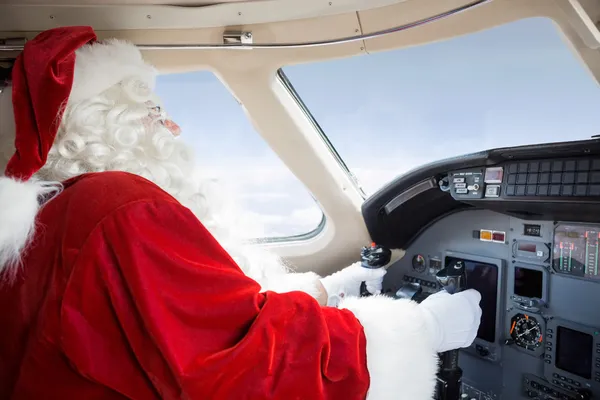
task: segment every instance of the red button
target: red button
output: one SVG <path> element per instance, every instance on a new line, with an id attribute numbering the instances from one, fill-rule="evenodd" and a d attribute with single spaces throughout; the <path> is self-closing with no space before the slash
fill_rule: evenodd
<path id="1" fill-rule="evenodd" d="M 505 240 L 505 233 L 503 232 L 493 232 L 492 236 L 492 240 L 495 241 L 504 242 Z"/>

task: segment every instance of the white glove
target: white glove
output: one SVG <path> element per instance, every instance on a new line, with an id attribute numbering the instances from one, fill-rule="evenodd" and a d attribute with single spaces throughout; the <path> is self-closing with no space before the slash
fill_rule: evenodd
<path id="1" fill-rule="evenodd" d="M 472 344 L 476 337 L 479 328 L 482 311 L 479 305 L 481 298 L 480 293 L 472 289 L 471 289 L 452 295 L 444 291 L 439 292 L 426 298 L 419 306 L 424 313 L 427 329 L 430 334 L 434 348 L 438 352 L 444 352 L 450 350 L 468 347 Z"/>
<path id="2" fill-rule="evenodd" d="M 360 261 L 333 274 L 321 279 L 321 282 L 327 293 L 328 299 L 328 305 L 336 305 L 337 301 L 346 297 L 359 297 L 360 293 L 360 288 L 361 282 L 365 282 L 367 290 L 372 294 L 379 294 L 382 289 L 382 284 L 383 278 L 387 271 L 383 268 L 374 269 L 370 269 L 362 267 Z"/>

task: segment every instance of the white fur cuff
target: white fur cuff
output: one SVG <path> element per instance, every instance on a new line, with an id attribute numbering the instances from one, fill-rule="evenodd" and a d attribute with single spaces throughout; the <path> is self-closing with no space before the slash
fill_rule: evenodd
<path id="1" fill-rule="evenodd" d="M 416 302 L 405 300 L 396 300 L 382 295 L 363 298 L 349 298 L 342 301 L 340 307 L 352 311 L 362 325 L 366 336 L 367 365 L 371 381 L 367 400 L 405 399 L 416 400 L 431 400 L 434 393 L 438 363 L 437 353 L 433 349 L 429 336 L 425 329 L 424 317 Z"/>

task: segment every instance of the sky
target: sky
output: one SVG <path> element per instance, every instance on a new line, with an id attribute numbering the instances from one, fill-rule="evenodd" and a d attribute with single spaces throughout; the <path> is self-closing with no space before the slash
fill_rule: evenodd
<path id="1" fill-rule="evenodd" d="M 340 155 L 369 195 L 396 177 L 432 161 L 487 149 L 520 145 L 586 139 L 600 133 L 600 122 L 597 117 L 600 103 L 600 87 L 583 64 L 578 60 L 552 22 L 547 19 L 535 18 L 515 22 L 488 30 L 432 44 L 324 62 L 283 67 L 283 71 Z M 196 149 L 198 169 L 219 179 L 235 189 L 239 205 L 265 228 L 256 235 L 264 237 L 283 237 L 307 233 L 316 228 L 323 214 L 309 192 L 266 144 L 247 119 L 242 108 L 215 75 L 208 70 L 159 76 L 157 91 L 170 115 L 183 129 L 182 137 Z"/>

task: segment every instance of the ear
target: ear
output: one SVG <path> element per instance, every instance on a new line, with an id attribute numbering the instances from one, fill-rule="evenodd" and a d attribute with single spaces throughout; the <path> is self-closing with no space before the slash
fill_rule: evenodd
<path id="1" fill-rule="evenodd" d="M 32 181 L 24 182 L 0 176 L 0 276 L 12 282 L 16 276 L 22 255 L 34 233 L 36 216 L 40 208 L 40 198 L 45 195 L 60 191 L 59 186 Z"/>

